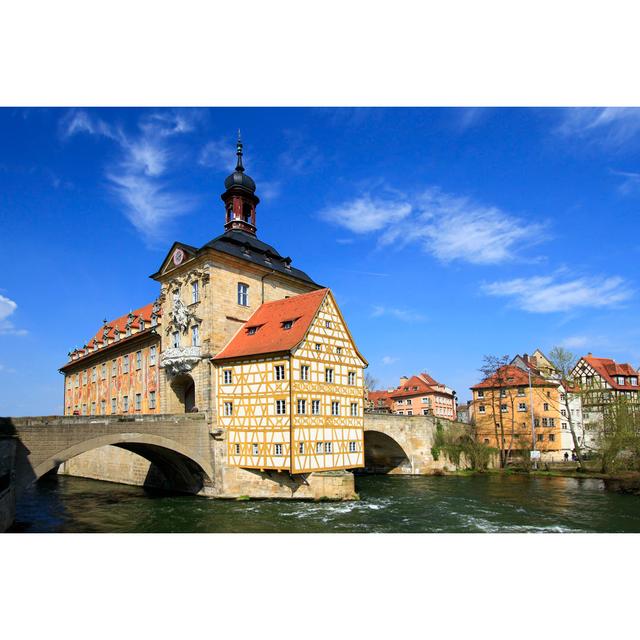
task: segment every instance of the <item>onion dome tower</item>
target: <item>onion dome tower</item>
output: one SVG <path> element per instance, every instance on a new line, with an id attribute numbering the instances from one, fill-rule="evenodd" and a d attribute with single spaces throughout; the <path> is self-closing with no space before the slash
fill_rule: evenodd
<path id="1" fill-rule="evenodd" d="M 256 236 L 256 207 L 260 200 L 255 194 L 256 185 L 253 179 L 245 173 L 242 157 L 244 152 L 239 130 L 238 132 L 237 151 L 237 163 L 234 172 L 226 178 L 224 183 L 226 191 L 221 196 L 224 203 L 226 212 L 225 232 L 239 230 Z"/>

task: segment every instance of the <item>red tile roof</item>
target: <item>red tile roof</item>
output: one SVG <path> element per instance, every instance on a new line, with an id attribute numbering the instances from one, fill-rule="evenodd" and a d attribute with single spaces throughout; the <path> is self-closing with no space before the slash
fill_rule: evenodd
<path id="1" fill-rule="evenodd" d="M 317 312 L 330 289 L 325 288 L 316 291 L 262 304 L 221 351 L 212 360 L 218 360 L 271 353 L 289 351 L 298 345 L 304 338 Z M 288 321 L 294 321 L 290 329 L 284 329 L 282 324 Z M 255 333 L 249 334 L 250 328 L 255 328 Z"/>
<path id="2" fill-rule="evenodd" d="M 389 391 L 384 390 L 380 391 L 369 391 L 367 398 L 370 402 L 372 402 L 375 408 L 381 407 L 385 407 L 391 409 L 393 402 L 389 396 Z M 382 403 L 378 402 L 382 399 Z"/>
<path id="3" fill-rule="evenodd" d="M 608 358 L 599 358 L 588 355 L 581 358 L 588 363 L 612 388 L 620 390 L 633 389 L 638 389 L 638 379 L 640 373 L 636 370 L 628 363 L 618 364 L 613 360 Z M 623 376 L 627 377 L 632 376 L 636 378 L 636 385 L 625 384 L 620 386 L 613 376 Z"/>
<path id="4" fill-rule="evenodd" d="M 126 326 L 129 320 L 130 313 L 128 313 L 112 321 L 110 321 L 101 327 L 85 346 L 86 348 L 77 349 L 72 352 L 78 355 L 74 362 L 83 357 L 92 353 L 94 344 L 99 347 L 104 346 L 104 328 L 108 328 L 107 338 L 113 340 L 117 329 L 120 334 L 126 334 Z M 150 303 L 142 307 L 131 312 L 132 318 L 132 326 L 135 330 L 139 330 L 139 323 L 141 319 L 145 322 L 147 329 L 151 323 L 154 303 Z M 158 311 L 158 317 L 162 313 Z"/>
<path id="5" fill-rule="evenodd" d="M 390 398 L 397 398 L 407 397 L 429 393 L 444 392 L 444 385 L 438 382 L 428 374 L 423 372 L 410 378 L 403 384 L 389 392 Z"/>
<path id="6" fill-rule="evenodd" d="M 528 386 L 529 382 L 529 373 L 514 365 L 506 365 L 499 368 L 498 371 L 471 388 L 472 390 L 476 389 L 497 388 L 506 388 L 520 386 Z M 548 380 L 532 372 L 531 377 L 532 386 L 558 386 L 558 381 Z"/>

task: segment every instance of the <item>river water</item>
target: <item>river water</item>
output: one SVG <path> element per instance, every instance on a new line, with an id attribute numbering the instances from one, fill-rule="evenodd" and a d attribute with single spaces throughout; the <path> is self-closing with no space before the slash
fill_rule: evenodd
<path id="1" fill-rule="evenodd" d="M 601 480 L 490 475 L 477 477 L 360 476 L 355 479 L 362 500 L 344 503 L 258 500 L 245 501 L 219 500 L 151 492 L 142 488 L 64 476 L 47 477 L 35 485 L 18 505 L 16 523 L 12 530 L 24 532 L 411 532 L 640 532 L 640 497 L 605 492 Z"/>

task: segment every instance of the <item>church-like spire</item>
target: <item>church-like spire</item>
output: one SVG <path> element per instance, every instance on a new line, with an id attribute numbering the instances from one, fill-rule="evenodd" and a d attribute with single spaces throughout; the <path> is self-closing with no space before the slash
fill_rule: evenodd
<path id="1" fill-rule="evenodd" d="M 236 147 L 237 163 L 234 172 L 226 178 L 224 183 L 226 190 L 221 197 L 225 204 L 226 213 L 225 226 L 226 231 L 238 230 L 255 235 L 256 231 L 255 209 L 260 200 L 255 194 L 256 186 L 254 180 L 246 174 L 243 162 L 243 145 L 239 129 Z"/>

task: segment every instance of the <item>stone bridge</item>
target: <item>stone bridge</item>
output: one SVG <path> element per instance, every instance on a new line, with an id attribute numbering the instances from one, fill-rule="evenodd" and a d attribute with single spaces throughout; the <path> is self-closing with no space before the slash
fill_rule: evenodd
<path id="1" fill-rule="evenodd" d="M 0 418 L 0 434 L 13 435 L 17 443 L 15 455 L 15 488 L 18 496 L 31 484 L 48 472 L 70 459 L 88 451 L 108 445 L 112 445 L 141 455 L 156 466 L 174 489 L 190 493 L 207 493 L 215 484 L 212 443 L 207 415 L 203 414 L 192 414 L 145 416 L 136 418 L 99 416 L 69 417 Z"/>
<path id="2" fill-rule="evenodd" d="M 436 419 L 431 416 L 413 416 L 371 413 L 365 413 L 365 428 L 364 438 L 365 446 L 365 473 L 377 473 L 427 475 L 442 470 L 453 470 L 453 465 L 444 459 L 434 460 L 431 452 L 436 428 Z M 448 420 L 441 420 L 443 425 L 449 424 Z"/>

